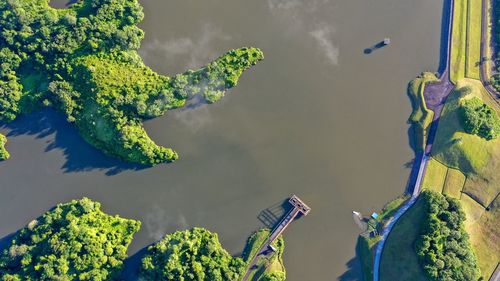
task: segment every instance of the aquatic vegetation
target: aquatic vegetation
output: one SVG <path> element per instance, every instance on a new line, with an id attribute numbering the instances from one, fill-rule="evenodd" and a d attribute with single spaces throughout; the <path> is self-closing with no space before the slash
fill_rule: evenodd
<path id="1" fill-rule="evenodd" d="M 225 91 L 235 86 L 242 72 L 263 58 L 263 54 L 258 48 L 243 48 L 232 50 L 200 69 L 169 77 L 159 75 L 143 64 L 137 52 L 144 34 L 137 26 L 144 16 L 138 0 L 82 0 L 67 9 L 58 10 L 48 6 L 48 0 L 0 0 L 0 121 L 9 122 L 21 114 L 29 113 L 43 106 L 52 106 L 65 115 L 68 121 L 74 123 L 85 140 L 106 153 L 130 162 L 150 165 L 177 160 L 178 155 L 174 150 L 160 146 L 150 139 L 142 125 L 143 120 L 164 115 L 167 110 L 183 106 L 188 98 L 200 93 L 209 104 L 223 97 Z"/>
<path id="2" fill-rule="evenodd" d="M 59 205 L 39 218 L 31 222 L 15 235 L 9 247 L 0 254 L 0 278 L 4 281 L 24 280 L 28 281 L 51 280 L 114 280 L 120 272 L 123 265 L 123 261 L 127 256 L 126 251 L 135 233 L 139 230 L 140 222 L 107 215 L 100 210 L 100 204 L 84 198 Z"/>

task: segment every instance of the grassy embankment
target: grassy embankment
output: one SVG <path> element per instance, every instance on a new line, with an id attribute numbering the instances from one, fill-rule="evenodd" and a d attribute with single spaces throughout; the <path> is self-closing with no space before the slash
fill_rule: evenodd
<path id="1" fill-rule="evenodd" d="M 450 75 L 452 82 L 456 84 L 461 79 L 466 78 L 479 79 L 480 46 L 481 34 L 481 18 L 482 0 L 463 0 L 461 1 L 455 1 L 454 12 L 454 18 L 452 34 L 452 43 L 451 56 Z"/>
<path id="2" fill-rule="evenodd" d="M 477 136 L 465 133 L 458 118 L 459 99 L 475 96 L 482 98 L 484 102 L 496 109 L 500 115 L 500 110 L 490 98 L 478 80 L 464 79 L 459 81 L 454 91 L 448 99 L 443 111 L 433 149 L 423 182 L 423 188 L 443 193 L 460 200 L 467 218 L 465 226 L 470 238 L 473 249 L 476 254 L 483 278 L 487 280 L 500 260 L 500 199 L 495 197 L 500 191 L 500 176 L 498 172 L 500 168 L 500 139 L 488 141 Z M 391 280 L 395 276 L 402 276 L 397 280 L 419 280 L 425 276 L 417 260 L 417 256 L 414 250 L 414 243 L 418 235 L 422 220 L 418 215 L 418 203 L 407 212 L 399 221 L 387 241 L 381 265 L 381 280 Z M 404 268 L 397 267 L 401 260 L 406 260 Z M 486 206 L 490 206 L 490 211 L 486 211 Z"/>
<path id="3" fill-rule="evenodd" d="M 361 263 L 363 274 L 363 280 L 368 281 L 373 280 L 373 274 L 374 254 L 375 246 L 381 237 L 378 236 L 374 237 L 370 237 L 366 234 L 367 235 L 360 235 L 357 242 L 356 251 Z M 381 226 L 385 225 L 388 221 L 394 214 L 397 210 L 408 198 L 407 196 L 401 196 L 391 201 L 385 205 L 376 220 L 371 219 L 369 223 L 369 230 L 373 229 L 377 225 Z"/>
<path id="4" fill-rule="evenodd" d="M 261 256 L 257 263 L 257 267 L 252 269 L 247 280 L 252 281 L 256 281 L 261 280 L 264 276 L 268 276 L 274 274 L 285 276 L 286 273 L 282 257 L 284 250 L 284 239 L 280 236 L 272 245 L 278 250 L 270 256 Z M 249 237 L 243 255 L 243 259 L 247 264 L 252 261 L 262 245 L 270 235 L 270 229 L 261 229 Z"/>
<path id="5" fill-rule="evenodd" d="M 496 195 L 500 194 L 500 139 L 488 141 L 477 136 L 465 133 L 459 121 L 457 111 L 460 98 L 477 96 L 500 113 L 500 109 L 491 99 L 479 80 L 479 72 L 481 25 L 481 0 L 466 0 L 464 1 L 455 1 L 455 18 L 453 29 L 450 75 L 456 87 L 446 103 L 441 117 L 435 142 L 422 187 L 446 194 L 460 200 L 467 218 L 465 224 L 484 279 L 488 279 L 500 260 L 500 198 Z M 381 264 L 381 280 L 427 280 L 418 262 L 414 247 L 414 243 L 418 235 L 422 220 L 418 202 L 398 222 L 387 242 Z M 404 268 L 397 266 L 404 263 Z"/>
<path id="6" fill-rule="evenodd" d="M 435 74 L 428 72 L 424 72 L 409 83 L 408 86 L 407 93 L 410 99 L 412 106 L 412 112 L 408 121 L 411 125 L 414 134 L 414 138 L 412 141 L 412 146 L 415 151 L 423 151 L 425 148 L 427 133 L 427 129 L 430 125 L 433 119 L 434 113 L 427 108 L 424 97 L 425 86 L 430 83 L 439 81 Z"/>

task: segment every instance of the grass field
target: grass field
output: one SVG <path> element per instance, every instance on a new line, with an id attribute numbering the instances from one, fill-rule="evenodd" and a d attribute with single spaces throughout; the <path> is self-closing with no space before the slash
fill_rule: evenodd
<path id="1" fill-rule="evenodd" d="M 455 83 L 461 78 L 465 77 L 466 53 L 467 20 L 467 12 L 468 0 L 455 1 L 454 8 L 454 19 L 452 29 L 452 42 L 451 55 L 450 76 L 453 83 Z"/>
<path id="2" fill-rule="evenodd" d="M 483 273 L 483 277 L 487 280 L 500 260 L 500 233 L 499 229 L 500 207 L 500 197 L 493 202 L 490 211 L 484 212 L 478 221 L 474 224 L 470 224 L 467 231 L 471 238 L 471 242 L 478 258 L 479 265 Z"/>
<path id="3" fill-rule="evenodd" d="M 460 79 L 465 78 L 479 79 L 480 46 L 481 36 L 481 18 L 482 0 L 462 0 L 460 1 L 455 1 L 454 12 L 454 18 L 452 34 L 452 43 L 451 58 L 450 75 L 452 82 L 456 84 Z"/>
<path id="4" fill-rule="evenodd" d="M 256 267 L 252 269 L 249 275 L 248 280 L 253 281 L 257 281 L 266 274 L 270 274 L 274 272 L 281 272 L 285 275 L 285 268 L 283 262 L 282 256 L 284 251 L 284 239 L 280 236 L 273 244 L 277 251 L 269 256 L 261 256 L 258 261 Z M 262 245 L 270 235 L 270 229 L 261 229 L 250 236 L 247 242 L 243 255 L 244 260 L 247 264 L 252 261 L 255 256 Z"/>
<path id="5" fill-rule="evenodd" d="M 426 275 L 421 268 L 416 254 L 414 248 L 414 242 L 420 233 L 420 223 L 424 218 L 425 214 L 423 200 L 419 199 L 412 208 L 409 209 L 400 219 L 394 227 L 387 240 L 385 246 L 383 256 L 381 260 L 380 277 L 380 281 L 427 281 Z"/>
<path id="6" fill-rule="evenodd" d="M 484 98 L 483 88 L 480 81 L 468 79 L 464 79 L 459 81 L 453 93 L 448 97 L 447 102 L 443 110 L 432 152 L 432 156 L 442 163 L 453 168 L 458 169 L 467 175 L 478 174 L 483 171 L 490 159 L 493 152 L 500 143 L 500 139 L 493 141 L 487 141 L 475 135 L 471 135 L 464 132 L 460 123 L 458 116 L 459 100 L 463 97 L 467 96 L 469 97 L 476 96 L 483 99 L 488 104 L 488 100 Z"/>
<path id="7" fill-rule="evenodd" d="M 481 56 L 480 52 L 481 32 L 481 24 L 482 4 L 482 0 L 468 0 L 467 19 L 467 47 L 466 64 L 466 68 L 465 77 L 475 79 L 480 79 L 480 73 L 479 64 Z"/>
<path id="8" fill-rule="evenodd" d="M 463 195 L 460 201 L 463 209 L 466 214 L 467 214 L 467 218 L 465 222 L 466 230 L 468 231 L 472 230 L 474 224 L 475 225 L 481 217 L 485 211 L 485 210 L 482 205 L 481 205 L 469 196 L 467 194 L 463 194 Z"/>
<path id="9" fill-rule="evenodd" d="M 449 168 L 447 172 L 446 177 L 445 183 L 443 189 L 443 194 L 445 194 L 451 197 L 458 199 L 460 199 L 462 190 L 464 186 L 466 179 L 465 175 L 461 172 L 460 171 L 455 169 Z"/>
<path id="10" fill-rule="evenodd" d="M 424 189 L 428 189 L 440 193 L 442 192 L 446 177 L 447 170 L 448 168 L 439 162 L 432 158 L 428 162 L 426 172 L 423 180 L 422 187 Z"/>

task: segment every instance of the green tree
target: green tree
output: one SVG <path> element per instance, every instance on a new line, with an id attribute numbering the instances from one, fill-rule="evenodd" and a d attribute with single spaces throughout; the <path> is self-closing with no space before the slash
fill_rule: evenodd
<path id="1" fill-rule="evenodd" d="M 0 256 L 0 277 L 2 281 L 17 280 L 29 281 L 58 280 L 113 280 L 121 270 L 128 246 L 132 240 L 133 234 L 139 230 L 140 222 L 107 215 L 100 210 L 100 204 L 84 198 L 64 204 L 60 204 L 37 219 L 31 222 L 16 234 L 8 248 L 3 251 Z"/>
<path id="2" fill-rule="evenodd" d="M 10 156 L 9 152 L 6 150 L 5 146 L 7 142 L 7 138 L 4 135 L 0 134 L 0 161 L 2 161 L 8 159 Z"/>
<path id="3" fill-rule="evenodd" d="M 217 234 L 213 233 L 201 228 L 192 228 L 194 229 L 183 231 L 178 231 L 172 234 L 167 235 L 158 243 L 149 247 L 147 252 L 142 261 L 141 275 L 146 280 L 156 280 L 189 281 L 193 280 L 204 281 L 215 281 L 238 280 L 242 277 L 245 268 L 245 264 L 241 258 L 233 258 L 223 249 L 218 240 Z"/>
<path id="4" fill-rule="evenodd" d="M 421 196 L 420 200 L 424 200 L 427 211 L 425 219 L 422 233 L 416 243 L 416 251 L 422 265 L 430 280 L 435 281 L 443 281 L 447 280 L 462 281 L 477 281 L 480 277 L 480 271 L 477 265 L 477 261 L 470 244 L 468 235 L 464 229 L 463 222 L 465 219 L 465 214 L 461 209 L 459 201 L 455 199 L 430 191 L 424 191 Z"/>
<path id="5" fill-rule="evenodd" d="M 481 99 L 475 97 L 470 99 L 463 99 L 460 104 L 460 108 L 459 112 L 462 125 L 467 133 L 477 135 L 488 140 L 496 139 L 500 133 L 500 119 L 494 109 L 483 103 Z"/>

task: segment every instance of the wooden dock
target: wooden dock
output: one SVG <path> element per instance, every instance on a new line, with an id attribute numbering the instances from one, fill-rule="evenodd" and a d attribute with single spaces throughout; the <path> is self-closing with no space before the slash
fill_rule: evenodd
<path id="1" fill-rule="evenodd" d="M 310 212 L 311 208 L 304 203 L 298 196 L 294 195 L 289 198 L 288 202 L 294 207 L 285 215 L 279 223 L 272 231 L 269 237 L 262 245 L 257 252 L 257 253 L 250 263 L 248 265 L 247 272 L 241 281 L 246 281 L 248 277 L 250 272 L 257 263 L 259 256 L 267 252 L 268 249 L 272 249 L 271 245 L 286 229 L 294 220 L 297 216 L 302 215 L 306 215 Z"/>

